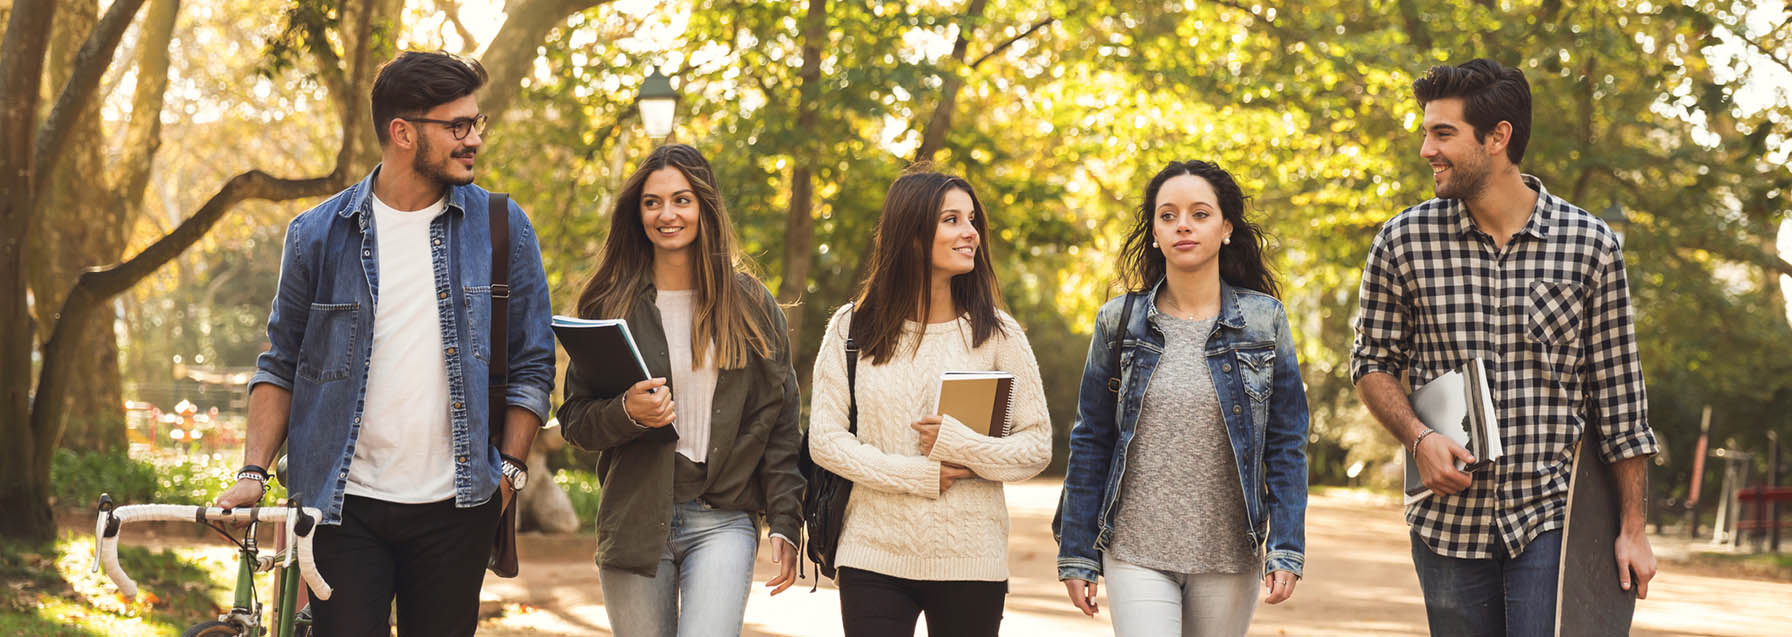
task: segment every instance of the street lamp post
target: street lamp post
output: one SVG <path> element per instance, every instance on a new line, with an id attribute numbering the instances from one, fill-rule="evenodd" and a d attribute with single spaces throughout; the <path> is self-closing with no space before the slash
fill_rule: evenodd
<path id="1" fill-rule="evenodd" d="M 669 78 L 661 74 L 656 66 L 643 82 L 638 99 L 639 108 L 643 124 L 648 136 L 657 144 L 669 136 L 673 130 L 676 114 L 677 94 L 672 87 Z"/>
<path id="2" fill-rule="evenodd" d="M 1614 202 L 1598 214 L 1598 217 L 1608 225 L 1616 236 L 1621 249 L 1624 245 L 1629 223 L 1627 216 L 1619 203 Z"/>

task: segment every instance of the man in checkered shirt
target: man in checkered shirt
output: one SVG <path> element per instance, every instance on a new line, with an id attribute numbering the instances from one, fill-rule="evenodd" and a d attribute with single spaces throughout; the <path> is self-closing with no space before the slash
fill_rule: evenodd
<path id="1" fill-rule="evenodd" d="M 1618 584 L 1644 598 L 1656 563 L 1644 531 L 1645 458 L 1658 450 L 1646 420 L 1645 395 L 1620 247 L 1616 235 L 1595 216 L 1549 193 L 1538 179 L 1519 171 L 1531 124 L 1529 87 L 1521 72 L 1484 58 L 1458 66 L 1436 66 L 1412 86 L 1424 113 L 1421 156 L 1432 168 L 1436 198 L 1405 210 L 1384 225 L 1371 246 L 1363 277 L 1351 369 L 1359 394 L 1374 415 L 1414 456 L 1430 496 L 1406 506 L 1415 565 L 1425 597 L 1430 628 L 1437 635 L 1547 635 L 1553 631 L 1557 576 L 1573 452 L 1582 434 L 1602 433 L 1599 456 L 1612 466 L 1621 494 L 1621 531 L 1617 544 Z M 1504 454 L 1489 467 L 1472 475 L 1456 469 L 1452 461 L 1474 462 L 1472 453 L 1418 420 L 1398 377 L 1417 387 L 1475 358 L 1485 360 Z"/>

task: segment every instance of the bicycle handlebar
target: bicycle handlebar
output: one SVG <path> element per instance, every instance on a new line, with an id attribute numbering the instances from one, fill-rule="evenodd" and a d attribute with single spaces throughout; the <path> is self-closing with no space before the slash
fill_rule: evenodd
<path id="1" fill-rule="evenodd" d="M 292 521 L 285 525 L 288 548 L 286 566 L 290 567 L 295 553 L 301 574 L 316 598 L 328 600 L 333 591 L 317 570 L 312 545 L 321 512 L 316 508 L 270 507 L 240 507 L 229 509 L 183 505 L 142 504 L 122 506 L 116 508 L 102 507 L 97 519 L 95 532 L 96 570 L 103 564 L 107 574 L 127 598 L 134 598 L 137 593 L 136 583 L 126 574 L 118 562 L 117 547 L 121 527 L 125 523 L 141 521 L 231 522 L 235 523 Z"/>

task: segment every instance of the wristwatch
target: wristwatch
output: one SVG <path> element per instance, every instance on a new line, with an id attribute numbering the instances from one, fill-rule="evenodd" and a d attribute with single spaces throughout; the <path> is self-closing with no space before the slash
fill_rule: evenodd
<path id="1" fill-rule="evenodd" d="M 514 491 L 520 492 L 525 488 L 527 477 L 526 465 L 509 457 L 504 457 L 502 461 L 501 472 L 504 477 L 509 480 Z"/>

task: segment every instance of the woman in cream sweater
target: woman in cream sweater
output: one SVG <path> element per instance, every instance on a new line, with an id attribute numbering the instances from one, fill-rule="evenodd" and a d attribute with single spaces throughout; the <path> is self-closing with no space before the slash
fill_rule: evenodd
<path id="1" fill-rule="evenodd" d="M 1001 482 L 1029 479 L 1045 468 L 1051 456 L 1051 431 L 1037 364 L 1021 327 L 1003 311 L 989 256 L 985 213 L 969 183 L 955 176 L 924 172 L 905 175 L 892 184 L 884 202 L 867 275 L 855 303 L 838 311 L 830 322 L 814 367 L 810 452 L 817 464 L 854 482 L 836 559 L 846 637 L 910 636 L 922 612 L 932 635 L 997 635 L 1006 593 L 1008 517 Z M 928 409 L 937 401 L 942 371 L 1007 371 L 1014 376 L 1010 434 L 1001 438 L 979 434 L 950 416 L 938 417 Z M 848 328 L 855 323 L 857 435 L 848 432 L 848 386 L 845 348 Z"/>

